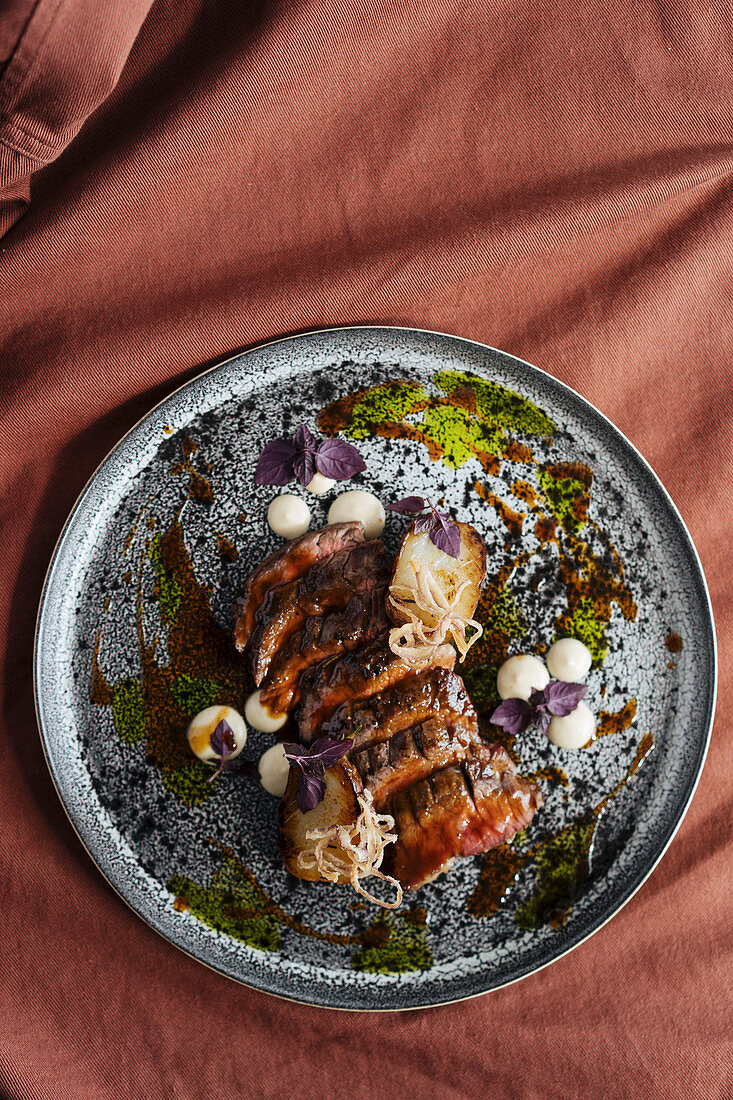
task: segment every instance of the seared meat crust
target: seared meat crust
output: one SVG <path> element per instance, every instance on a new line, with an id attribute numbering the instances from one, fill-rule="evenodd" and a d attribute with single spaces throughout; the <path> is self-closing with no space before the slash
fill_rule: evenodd
<path id="1" fill-rule="evenodd" d="M 449 714 L 429 718 L 417 725 L 400 731 L 388 740 L 377 742 L 349 757 L 359 773 L 365 788 L 371 792 L 376 809 L 381 812 L 387 801 L 394 795 L 447 766 L 463 761 L 471 744 L 481 744 L 478 728 L 454 718 Z"/>
<path id="2" fill-rule="evenodd" d="M 328 559 L 312 567 L 300 578 L 270 589 L 255 614 L 255 620 L 248 644 L 255 684 L 261 685 L 273 659 L 294 632 L 300 631 L 309 617 L 322 615 L 330 610 L 346 608 L 353 597 L 379 591 L 384 594 L 390 574 L 390 565 L 380 541 L 376 540 L 338 551 Z"/>
<path id="3" fill-rule="evenodd" d="M 300 679 L 305 670 L 325 660 L 359 647 L 364 647 L 382 635 L 389 627 L 385 606 L 385 590 L 381 588 L 363 595 L 355 595 L 344 610 L 330 612 L 323 616 L 313 616 L 307 619 L 302 630 L 292 634 L 273 659 L 261 686 L 261 701 L 274 712 L 286 713 L 301 699 Z"/>
<path id="4" fill-rule="evenodd" d="M 450 765 L 394 796 L 388 804 L 388 811 L 394 817 L 399 838 L 390 854 L 390 873 L 399 879 L 405 889 L 413 889 L 431 880 L 449 866 L 457 857 L 473 855 L 486 851 L 509 839 L 517 832 L 527 827 L 543 798 L 536 784 L 517 775 L 505 750 L 496 745 L 470 746 L 463 762 Z"/>
<path id="5" fill-rule="evenodd" d="M 341 660 L 325 663 L 306 673 L 301 682 L 302 694 L 297 719 L 301 740 L 307 744 L 320 732 L 325 721 L 341 705 L 348 700 L 355 701 L 370 697 L 401 681 L 412 672 L 410 667 L 391 652 L 384 641 L 377 641 L 366 649 L 348 653 Z M 457 655 L 452 646 L 445 644 L 435 648 L 431 666 L 452 669 Z"/>
<path id="6" fill-rule="evenodd" d="M 294 580 L 302 576 L 315 564 L 330 557 L 337 552 L 357 545 L 365 539 L 363 525 L 359 522 L 330 525 L 317 531 L 309 532 L 287 543 L 265 559 L 247 580 L 243 593 L 234 606 L 234 638 L 236 647 L 241 653 L 247 644 L 254 622 L 255 614 L 266 594 L 271 588 Z"/>
<path id="7" fill-rule="evenodd" d="M 388 740 L 400 731 L 423 722 L 432 717 L 450 719 L 455 729 L 464 728 L 478 731 L 478 719 L 461 677 L 449 668 L 437 667 L 422 673 L 409 675 L 394 685 L 364 700 L 346 699 L 323 724 L 323 731 L 333 737 L 351 738 L 355 741 L 352 753 L 377 742 Z"/>

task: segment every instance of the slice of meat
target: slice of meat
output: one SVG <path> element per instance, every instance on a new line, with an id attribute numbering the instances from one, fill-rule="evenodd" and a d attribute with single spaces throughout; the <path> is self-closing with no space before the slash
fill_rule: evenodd
<path id="1" fill-rule="evenodd" d="M 298 579 L 271 589 L 255 613 L 255 623 L 250 635 L 248 646 L 255 683 L 260 685 L 275 656 L 291 635 L 302 628 L 309 617 L 322 615 L 330 610 L 346 608 L 354 596 L 385 591 L 391 568 L 382 543 L 376 540 L 342 550 L 314 566 Z"/>
<path id="2" fill-rule="evenodd" d="M 462 763 L 449 766 L 395 795 L 390 802 L 388 811 L 395 819 L 398 840 L 391 850 L 389 872 L 399 880 L 405 889 L 413 889 L 431 880 L 447 868 L 457 857 L 473 855 L 490 849 L 507 840 L 530 823 L 542 799 L 537 785 L 516 775 L 506 751 L 496 745 L 472 746 Z"/>
<path id="3" fill-rule="evenodd" d="M 488 850 L 506 841 L 529 825 L 543 800 L 540 788 L 536 783 L 516 774 L 514 765 L 505 749 L 496 743 L 470 752 L 464 765 L 464 773 L 468 779 L 477 815 L 462 838 L 461 854 L 467 856 Z"/>
<path id="4" fill-rule="evenodd" d="M 317 735 L 328 718 L 346 701 L 354 702 L 378 694 L 408 676 L 414 675 L 409 665 L 393 654 L 383 639 L 363 650 L 355 651 L 332 663 L 326 662 L 305 674 L 301 683 L 302 694 L 297 719 L 301 740 L 307 744 Z M 453 668 L 457 654 L 451 645 L 445 644 L 436 647 L 431 660 L 431 667 Z"/>
<path id="5" fill-rule="evenodd" d="M 471 744 L 481 744 L 478 728 L 447 715 L 429 718 L 417 725 L 400 731 L 388 740 L 375 743 L 349 757 L 359 773 L 365 788 L 371 792 L 376 809 L 380 812 L 389 798 L 448 765 L 463 761 Z"/>
<path id="6" fill-rule="evenodd" d="M 439 715 L 446 719 L 450 718 L 456 728 L 460 720 L 461 727 L 478 732 L 478 719 L 461 677 L 449 668 L 438 667 L 425 672 L 411 674 L 397 684 L 363 701 L 347 699 L 323 724 L 323 732 L 335 737 L 346 737 L 354 739 L 352 754 L 369 745 L 392 738 L 398 732 Z"/>
<path id="7" fill-rule="evenodd" d="M 330 557 L 337 552 L 357 545 L 365 539 L 363 525 L 358 522 L 333 524 L 290 541 L 265 559 L 249 577 L 241 596 L 234 604 L 234 637 L 236 648 L 242 652 L 248 641 L 254 622 L 255 614 L 266 594 L 271 588 L 299 578 L 318 562 Z"/>
<path id="8" fill-rule="evenodd" d="M 330 612 L 321 617 L 313 616 L 307 619 L 303 629 L 291 635 L 272 661 L 262 683 L 260 697 L 263 704 L 276 713 L 285 713 L 298 703 L 301 694 L 300 679 L 305 670 L 325 660 L 358 647 L 364 647 L 385 633 L 390 626 L 385 607 L 385 589 L 381 587 L 372 592 L 354 596 L 344 610 Z"/>

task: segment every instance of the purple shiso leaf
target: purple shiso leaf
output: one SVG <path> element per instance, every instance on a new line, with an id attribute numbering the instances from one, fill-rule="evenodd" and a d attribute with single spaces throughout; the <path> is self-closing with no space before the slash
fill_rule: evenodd
<path id="1" fill-rule="evenodd" d="M 308 756 L 308 749 L 303 746 L 296 743 L 283 743 L 283 749 L 285 757 L 289 759 L 298 757 L 299 758 Z"/>
<path id="2" fill-rule="evenodd" d="M 551 719 L 551 714 L 547 709 L 543 708 L 540 710 L 535 712 L 534 719 L 534 724 L 541 734 L 547 734 Z"/>
<path id="3" fill-rule="evenodd" d="M 528 702 L 520 699 L 512 698 L 502 702 L 490 716 L 490 721 L 506 730 L 510 734 L 515 736 L 524 732 L 531 723 L 533 715 L 533 709 Z"/>
<path id="4" fill-rule="evenodd" d="M 416 496 L 409 496 L 387 505 L 387 509 L 403 514 L 410 514 L 419 512 L 423 510 L 425 506 L 425 501 L 422 497 Z"/>
<path id="5" fill-rule="evenodd" d="M 429 533 L 433 530 L 434 522 L 432 515 L 426 515 L 424 516 L 418 516 L 413 522 L 412 528 L 414 533 Z"/>
<path id="6" fill-rule="evenodd" d="M 353 744 L 353 739 L 334 739 L 328 736 L 324 736 L 316 740 L 313 744 L 311 751 L 309 755 L 309 759 L 317 759 L 321 761 L 326 768 L 336 763 L 349 751 Z"/>
<path id="7" fill-rule="evenodd" d="M 261 454 L 256 469 L 254 479 L 257 484 L 285 485 L 292 481 L 294 476 L 293 461 L 298 452 L 293 443 L 286 439 L 279 438 L 272 441 L 266 445 Z"/>
<path id="8" fill-rule="evenodd" d="M 569 715 L 577 706 L 587 693 L 587 685 L 562 681 L 552 681 L 544 688 L 544 701 L 549 712 L 553 715 L 563 717 Z"/>
<path id="9" fill-rule="evenodd" d="M 335 480 L 347 480 L 366 469 L 366 464 L 355 447 L 343 440 L 337 439 L 326 439 L 320 443 L 315 453 L 315 464 L 319 473 Z"/>
<path id="10" fill-rule="evenodd" d="M 298 778 L 297 803 L 301 812 L 305 813 L 315 808 L 321 801 L 325 794 L 325 782 L 323 778 L 301 771 Z"/>
<path id="11" fill-rule="evenodd" d="M 298 451 L 315 450 L 316 441 L 312 434 L 306 425 L 301 425 L 297 430 L 293 438 L 293 444 Z"/>
<path id="12" fill-rule="evenodd" d="M 456 524 L 451 521 L 446 522 L 445 518 L 439 515 L 439 522 L 434 524 L 430 532 L 430 538 L 435 546 L 453 558 L 458 558 L 460 554 L 461 542 L 460 530 Z"/>
<path id="13" fill-rule="evenodd" d="M 296 477 L 303 486 L 307 486 L 315 475 L 316 467 L 315 455 L 312 451 L 306 450 L 299 453 L 294 457 L 292 466 Z"/>
<path id="14" fill-rule="evenodd" d="M 235 742 L 233 732 L 226 720 L 221 720 L 211 734 L 209 740 L 211 749 L 223 760 L 235 750 Z"/>

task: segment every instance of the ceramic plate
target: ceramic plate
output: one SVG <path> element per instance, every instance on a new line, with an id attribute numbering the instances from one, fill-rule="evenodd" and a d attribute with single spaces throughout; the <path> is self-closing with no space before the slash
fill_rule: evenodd
<path id="1" fill-rule="evenodd" d="M 695 789 L 708 743 L 715 696 L 715 639 L 704 576 L 686 529 L 660 482 L 626 439 L 586 401 L 541 371 L 500 351 L 449 336 L 403 329 L 355 328 L 318 332 L 273 343 L 232 359 L 191 381 L 150 412 L 116 447 L 89 482 L 67 523 L 51 564 L 41 605 L 36 642 L 36 697 L 45 751 L 58 791 L 78 834 L 105 877 L 137 913 L 173 944 L 227 976 L 274 994 L 338 1009 L 397 1009 L 438 1004 L 486 992 L 525 976 L 566 953 L 609 919 L 644 881 L 670 842 Z M 209 770 L 188 754 L 182 732 L 193 713 L 218 702 L 242 706 L 253 685 L 230 642 L 231 605 L 249 572 L 282 541 L 269 532 L 265 511 L 276 490 L 253 484 L 254 467 L 265 441 L 292 433 L 303 422 L 321 436 L 340 433 L 358 446 L 368 470 L 343 488 L 362 486 L 387 501 L 414 494 L 430 497 L 482 531 L 488 551 L 488 581 L 478 610 L 485 634 L 464 665 L 465 682 L 485 722 L 496 703 L 495 668 L 508 653 L 545 651 L 557 636 L 578 636 L 594 653 L 587 699 L 598 718 L 597 740 L 579 753 L 557 749 L 535 731 L 505 743 L 523 774 L 537 777 L 546 798 L 531 827 L 510 845 L 458 863 L 447 875 L 410 895 L 394 914 L 367 905 L 349 888 L 302 883 L 285 873 L 277 847 L 278 806 L 240 759 L 211 784 Z M 334 493 L 309 499 L 314 528 L 324 523 Z M 383 537 L 394 553 L 407 520 L 392 514 Z M 256 761 L 273 737 L 251 731 L 244 755 Z"/>

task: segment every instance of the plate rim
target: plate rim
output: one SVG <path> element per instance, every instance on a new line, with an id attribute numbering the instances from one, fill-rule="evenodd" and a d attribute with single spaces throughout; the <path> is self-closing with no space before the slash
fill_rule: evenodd
<path id="1" fill-rule="evenodd" d="M 713 606 L 702 562 L 686 523 L 669 492 L 649 462 L 630 439 L 599 409 L 587 398 L 546 370 L 514 354 L 473 339 L 438 330 L 374 324 L 326 326 L 297 332 L 256 343 L 219 360 L 182 382 L 144 412 L 115 443 L 96 466 L 79 492 L 56 539 L 44 578 L 37 611 L 33 645 L 33 690 L 36 719 L 45 760 L 60 803 L 80 843 L 95 868 L 129 909 L 164 940 L 196 962 L 239 985 L 293 1003 L 336 1011 L 359 1012 L 404 1012 L 453 1004 L 487 995 L 523 980 L 565 957 L 592 937 L 623 909 L 653 873 L 668 850 L 686 816 L 699 784 L 711 742 L 716 709 L 719 669 L 717 636 Z M 60 790 L 43 716 L 44 705 L 40 690 L 41 668 L 41 647 L 47 598 L 67 533 L 100 472 L 139 426 L 184 389 L 230 364 L 271 347 L 316 337 L 380 332 L 411 337 L 436 337 L 508 358 L 534 374 L 549 380 L 552 385 L 591 411 L 629 451 L 654 483 L 677 526 L 695 571 L 695 581 L 702 597 L 701 605 L 707 616 L 711 685 L 707 698 L 706 733 L 701 743 L 682 809 L 651 864 L 634 878 L 602 920 L 550 958 L 537 964 L 528 964 L 523 972 L 488 988 L 449 998 L 421 1000 L 405 1005 L 378 1005 L 358 1006 L 332 1003 L 327 998 L 311 999 L 257 985 L 193 953 L 174 940 L 128 900 L 103 868 L 86 843 Z"/>

